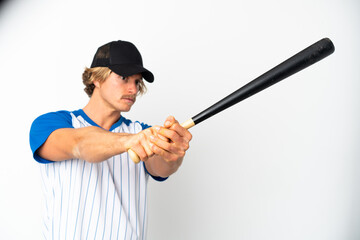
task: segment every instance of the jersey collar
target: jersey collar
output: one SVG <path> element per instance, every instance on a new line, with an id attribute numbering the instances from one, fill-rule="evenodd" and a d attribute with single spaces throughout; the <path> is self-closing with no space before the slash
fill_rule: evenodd
<path id="1" fill-rule="evenodd" d="M 83 117 L 87 122 L 93 126 L 96 126 L 102 128 L 101 126 L 100 126 L 96 123 L 88 116 L 87 117 L 86 113 L 81 109 L 78 110 L 73 112 L 75 115 L 79 115 Z M 110 131 L 111 131 L 120 126 L 122 122 L 124 122 L 126 119 L 122 116 L 120 116 L 119 120 L 113 124 L 109 130 Z"/>

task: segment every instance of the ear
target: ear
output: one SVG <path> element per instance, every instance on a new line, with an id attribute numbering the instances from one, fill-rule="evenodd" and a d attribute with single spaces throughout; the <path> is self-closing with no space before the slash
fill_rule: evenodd
<path id="1" fill-rule="evenodd" d="M 99 81 L 98 80 L 94 80 L 93 83 L 95 86 L 95 87 L 100 88 L 100 84 L 101 85 Z"/>

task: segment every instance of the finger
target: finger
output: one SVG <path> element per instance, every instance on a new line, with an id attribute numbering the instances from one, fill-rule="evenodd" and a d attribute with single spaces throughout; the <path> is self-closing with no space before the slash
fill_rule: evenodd
<path id="1" fill-rule="evenodd" d="M 154 144 L 153 143 L 152 148 L 153 152 L 157 155 L 161 156 L 164 160 L 168 162 L 176 161 L 180 158 L 178 157 L 182 157 L 186 154 L 180 155 L 174 154 L 167 151 L 161 148 Z"/>
<path id="2" fill-rule="evenodd" d="M 140 143 L 144 150 L 147 156 L 147 157 L 151 157 L 154 154 L 152 150 L 151 151 L 150 141 L 150 137 L 153 136 L 152 133 L 152 131 L 145 131 L 147 132 L 143 132 L 142 135 L 140 139 Z"/>
<path id="3" fill-rule="evenodd" d="M 139 156 L 142 161 L 146 161 L 148 157 L 150 157 L 155 154 L 152 152 L 149 142 L 150 144 L 150 139 L 149 137 L 151 136 L 152 132 L 151 130 L 146 130 L 141 132 L 138 135 L 138 142 L 132 148 L 136 153 L 139 152 Z"/>
<path id="4" fill-rule="evenodd" d="M 159 129 L 160 131 L 160 126 L 154 126 L 155 131 L 154 134 L 155 135 L 164 141 L 170 142 L 170 139 L 169 139 L 164 136 L 160 134 L 158 134 Z"/>
<path id="5" fill-rule="evenodd" d="M 170 128 L 170 129 L 175 131 L 182 137 L 186 138 L 187 142 L 188 142 L 192 139 L 192 135 L 188 130 L 183 127 L 178 123 L 174 123 Z"/>
<path id="6" fill-rule="evenodd" d="M 179 123 L 173 116 L 169 116 L 165 121 L 164 126 L 166 128 L 168 128 L 176 131 L 181 136 L 186 138 L 188 142 L 192 139 L 192 134 L 186 129 L 182 127 Z"/>
<path id="7" fill-rule="evenodd" d="M 166 151 L 171 152 L 172 150 L 171 143 L 170 143 L 159 138 L 154 136 L 151 136 L 151 143 L 154 144 L 160 148 L 161 148 Z M 152 145 L 151 147 L 153 147 Z"/>
<path id="8" fill-rule="evenodd" d="M 147 143 L 143 143 L 143 148 L 147 156 L 148 159 L 150 157 L 155 154 L 153 152 L 151 149 L 151 146 L 149 141 L 145 142 Z"/>
<path id="9" fill-rule="evenodd" d="M 151 140 L 151 142 L 155 144 L 158 147 L 170 153 L 172 153 L 178 155 L 184 155 L 186 150 L 190 147 L 189 146 L 187 143 L 170 143 L 161 139 L 156 137 L 152 137 Z"/>
<path id="10" fill-rule="evenodd" d="M 141 145 L 139 146 L 134 146 L 130 149 L 134 151 L 132 152 L 135 152 L 140 159 L 142 161 L 146 161 L 148 157 L 148 156 L 145 150 L 143 150 L 145 149 L 141 147 Z"/>
<path id="11" fill-rule="evenodd" d="M 170 128 L 173 124 L 177 122 L 176 119 L 172 116 L 168 116 L 166 120 L 165 119 L 164 127 L 166 128 Z"/>
<path id="12" fill-rule="evenodd" d="M 181 137 L 176 131 L 161 127 L 157 128 L 156 128 L 158 135 L 161 135 L 166 138 L 171 140 L 173 142 L 183 142 L 183 139 L 182 141 Z"/>
<path id="13" fill-rule="evenodd" d="M 192 134 L 186 129 L 181 126 L 178 122 L 175 123 L 169 128 L 170 129 L 158 127 L 154 129 L 157 131 L 161 134 L 175 142 L 175 141 L 181 141 L 178 138 L 170 139 L 173 137 L 177 137 L 172 133 L 168 131 L 170 130 L 175 131 L 180 138 L 182 138 L 181 142 L 182 141 L 183 142 L 189 143 L 190 142 L 192 138 Z"/>

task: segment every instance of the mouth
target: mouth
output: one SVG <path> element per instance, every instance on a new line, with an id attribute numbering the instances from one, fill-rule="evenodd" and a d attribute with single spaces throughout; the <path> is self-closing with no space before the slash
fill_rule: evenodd
<path id="1" fill-rule="evenodd" d="M 121 99 L 130 104 L 133 104 L 136 100 L 136 98 L 132 96 L 123 96 Z"/>

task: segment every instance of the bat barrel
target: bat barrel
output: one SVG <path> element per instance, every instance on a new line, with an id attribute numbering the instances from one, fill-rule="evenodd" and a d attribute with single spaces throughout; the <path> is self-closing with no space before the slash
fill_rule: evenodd
<path id="1" fill-rule="evenodd" d="M 324 38 L 291 57 L 283 62 L 257 78 L 242 87 L 197 115 L 192 118 L 195 124 L 197 124 L 233 105 L 253 95 L 290 76 L 304 69 L 328 56 L 334 52 L 335 48 L 332 42 L 329 38 Z"/>

